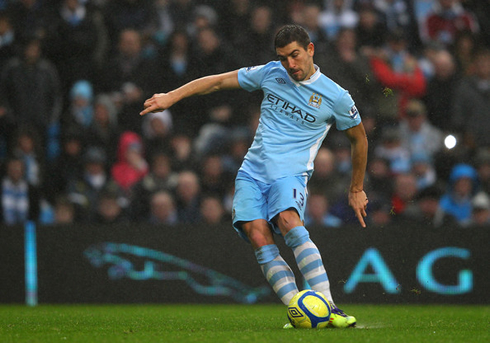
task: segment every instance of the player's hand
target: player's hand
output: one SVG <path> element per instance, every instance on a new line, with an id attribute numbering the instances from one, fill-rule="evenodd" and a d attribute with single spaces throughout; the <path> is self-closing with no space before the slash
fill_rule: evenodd
<path id="1" fill-rule="evenodd" d="M 367 215 L 366 211 L 368 202 L 369 202 L 366 194 L 364 191 L 356 192 L 350 191 L 349 194 L 349 204 L 353 209 L 357 218 L 359 221 L 362 227 L 366 227 L 366 225 L 364 219 Z"/>
<path id="2" fill-rule="evenodd" d="M 160 112 L 165 110 L 173 105 L 173 103 L 170 95 L 166 93 L 158 93 L 160 94 L 155 94 L 144 102 L 144 110 L 140 112 L 141 117 L 142 116 L 148 113 L 153 112 Z"/>

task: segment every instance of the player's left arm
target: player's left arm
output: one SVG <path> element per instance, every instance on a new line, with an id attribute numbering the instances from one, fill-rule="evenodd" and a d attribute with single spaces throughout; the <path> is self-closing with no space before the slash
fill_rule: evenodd
<path id="1" fill-rule="evenodd" d="M 365 130 L 362 121 L 361 123 L 344 131 L 351 144 L 352 175 L 348 198 L 349 200 L 349 204 L 353 209 L 362 227 L 367 227 L 363 218 L 367 216 L 366 209 L 368 201 L 366 194 L 364 191 L 364 180 L 367 161 L 368 142 Z"/>

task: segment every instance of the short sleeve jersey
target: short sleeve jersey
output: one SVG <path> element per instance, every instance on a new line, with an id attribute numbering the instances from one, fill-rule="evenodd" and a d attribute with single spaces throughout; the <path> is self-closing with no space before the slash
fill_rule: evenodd
<path id="1" fill-rule="evenodd" d="M 335 123 L 337 129 L 342 131 L 358 125 L 361 121 L 360 116 L 349 93 L 323 74 L 316 65 L 316 71 L 308 80 L 297 82 L 290 77 L 279 61 L 274 61 L 260 66 L 241 68 L 238 73 L 238 79 L 240 87 L 248 91 L 263 90 L 264 96 L 261 106 L 261 114 L 258 127 L 253 142 L 246 155 L 240 169 L 261 182 L 270 183 L 282 177 L 297 175 L 311 176 L 316 155 L 331 126 Z"/>

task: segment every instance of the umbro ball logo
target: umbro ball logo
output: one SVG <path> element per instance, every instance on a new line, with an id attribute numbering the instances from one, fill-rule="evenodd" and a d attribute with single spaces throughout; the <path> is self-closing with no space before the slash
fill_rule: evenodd
<path id="1" fill-rule="evenodd" d="M 274 79 L 278 82 L 276 83 L 282 84 L 286 84 L 286 81 L 282 78 L 276 78 Z"/>

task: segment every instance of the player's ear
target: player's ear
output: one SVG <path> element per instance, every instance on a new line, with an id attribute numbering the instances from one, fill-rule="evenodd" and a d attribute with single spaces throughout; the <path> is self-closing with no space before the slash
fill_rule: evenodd
<path id="1" fill-rule="evenodd" d="M 314 54 L 314 44 L 311 42 L 310 42 L 307 47 L 307 53 L 311 56 L 315 55 Z"/>

